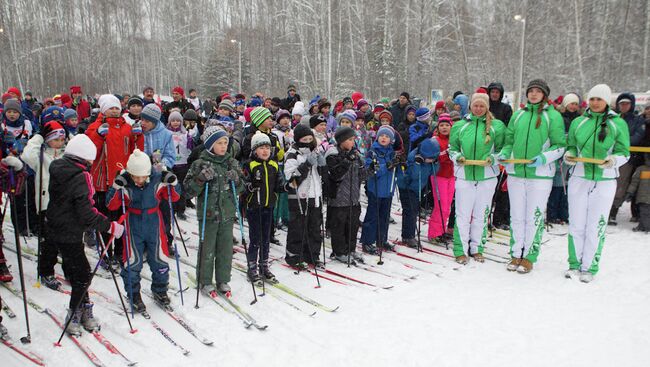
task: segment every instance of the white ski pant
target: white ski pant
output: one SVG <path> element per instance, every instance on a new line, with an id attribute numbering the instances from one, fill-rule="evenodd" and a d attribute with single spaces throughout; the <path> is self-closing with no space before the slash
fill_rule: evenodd
<path id="1" fill-rule="evenodd" d="M 456 182 L 455 205 L 455 213 L 456 217 L 454 235 L 454 256 L 469 255 L 483 252 L 483 248 L 487 237 L 487 222 L 489 215 L 491 203 L 497 181 L 496 177 L 481 181 L 469 181 L 457 178 Z"/>
<path id="2" fill-rule="evenodd" d="M 568 248 L 570 269 L 578 269 L 596 274 L 598 271 L 602 248 L 604 244 L 608 217 L 616 191 L 617 183 L 615 179 L 599 181 L 594 181 L 575 176 L 571 176 L 568 183 L 569 225 Z"/>
<path id="3" fill-rule="evenodd" d="M 510 225 L 511 229 L 510 252 L 511 257 L 516 258 L 525 258 L 532 263 L 536 262 L 538 256 L 544 230 L 545 214 L 549 195 L 552 189 L 553 179 L 528 179 L 511 176 L 508 176 L 508 189 L 510 205 Z"/>

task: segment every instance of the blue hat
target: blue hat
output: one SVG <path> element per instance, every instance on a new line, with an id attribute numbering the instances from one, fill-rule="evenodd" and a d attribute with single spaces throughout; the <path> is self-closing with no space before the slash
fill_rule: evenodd
<path id="1" fill-rule="evenodd" d="M 215 125 L 210 126 L 206 127 L 202 136 L 202 141 L 203 139 L 205 150 L 211 151 L 214 144 L 220 139 L 224 137 L 228 137 L 227 133 L 222 127 Z"/>
<path id="2" fill-rule="evenodd" d="M 431 138 L 429 138 L 422 141 L 418 147 L 420 155 L 424 158 L 434 159 L 439 155 L 440 151 L 440 147 L 438 142 Z"/>
<path id="3" fill-rule="evenodd" d="M 258 107 L 262 105 L 263 103 L 262 99 L 261 99 L 258 97 L 254 97 L 250 99 L 249 107 Z"/>
<path id="4" fill-rule="evenodd" d="M 160 121 L 161 115 L 161 111 L 159 107 L 154 103 L 149 103 L 143 109 L 141 113 L 141 118 L 156 124 Z"/>
<path id="5" fill-rule="evenodd" d="M 42 114 L 41 119 L 41 123 L 44 124 L 50 121 L 58 121 L 63 122 L 64 120 L 64 111 L 61 107 L 55 106 L 51 106 L 46 109 Z"/>
<path id="6" fill-rule="evenodd" d="M 74 109 L 70 108 L 69 108 L 65 110 L 63 117 L 64 121 L 66 121 L 72 118 L 76 118 L 78 117 L 77 113 Z"/>
<path id="7" fill-rule="evenodd" d="M 378 130 L 377 134 L 377 138 L 382 135 L 387 135 L 390 139 L 390 140 L 392 144 L 395 140 L 395 134 L 392 128 L 391 128 L 387 126 L 383 126 Z"/>

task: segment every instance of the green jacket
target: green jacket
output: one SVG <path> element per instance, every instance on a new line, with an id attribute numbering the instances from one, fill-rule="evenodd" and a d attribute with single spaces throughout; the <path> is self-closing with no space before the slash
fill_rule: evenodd
<path id="1" fill-rule="evenodd" d="M 574 119 L 571 123 L 569 130 L 567 144 L 567 153 L 577 157 L 600 159 L 604 159 L 611 155 L 615 161 L 613 168 L 602 168 L 596 164 L 578 162 L 572 170 L 571 174 L 589 180 L 598 181 L 615 179 L 619 175 L 618 168 L 628 161 L 630 154 L 629 150 L 630 140 L 627 123 L 614 112 L 610 110 L 606 113 L 596 113 L 586 110 L 584 114 Z M 598 138 L 604 118 L 606 122 L 607 135 L 601 143 Z"/>
<path id="2" fill-rule="evenodd" d="M 565 151 L 566 142 L 563 118 L 551 105 L 544 106 L 541 113 L 541 122 L 539 128 L 535 128 L 539 114 L 538 105 L 528 103 L 525 108 L 518 110 L 511 118 L 505 134 L 505 144 L 500 154 L 502 159 L 532 159 L 538 156 L 542 156 L 543 164 L 538 167 L 530 167 L 526 164 L 504 164 L 508 174 L 515 177 L 553 179 L 556 169 L 555 160 L 562 158 Z"/>
<path id="3" fill-rule="evenodd" d="M 496 152 L 500 151 L 504 142 L 504 137 L 505 125 L 499 119 L 493 119 L 489 133 L 491 138 L 489 143 L 485 144 L 485 117 L 477 117 L 472 114 L 468 114 L 465 118 L 458 121 L 454 124 L 450 133 L 449 154 L 450 159 L 454 162 L 454 171 L 455 177 L 465 180 L 472 181 L 480 181 L 495 177 L 499 174 L 499 170 Z M 489 157 L 492 159 L 493 165 L 485 167 L 481 166 L 465 165 L 458 165 L 458 158 L 463 157 L 467 160 L 484 160 Z"/>
<path id="4" fill-rule="evenodd" d="M 201 181 L 198 177 L 203 168 L 207 166 L 211 166 L 216 174 L 214 178 L 208 182 L 208 194 L 206 216 L 206 222 L 218 222 L 236 220 L 236 201 L 243 188 L 243 184 L 241 172 L 238 162 L 227 153 L 223 156 L 216 156 L 204 150 L 196 161 L 193 162 L 184 181 L 184 187 L 186 194 L 190 197 L 198 197 L 197 202 L 197 216 L 200 222 L 204 211 L 205 189 L 205 182 Z M 231 183 L 226 176 L 226 172 L 231 169 L 235 169 L 240 173 L 240 177 L 236 180 L 235 185 L 237 193 L 234 196 L 231 187 Z"/>

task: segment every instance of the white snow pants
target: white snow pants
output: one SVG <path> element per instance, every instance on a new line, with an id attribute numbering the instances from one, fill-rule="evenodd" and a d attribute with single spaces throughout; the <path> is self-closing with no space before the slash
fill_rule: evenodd
<path id="1" fill-rule="evenodd" d="M 455 205 L 455 213 L 456 217 L 454 233 L 454 256 L 469 255 L 483 252 L 483 248 L 487 237 L 487 225 L 492 199 L 497 181 L 496 177 L 481 181 L 469 181 L 457 178 L 456 182 Z"/>

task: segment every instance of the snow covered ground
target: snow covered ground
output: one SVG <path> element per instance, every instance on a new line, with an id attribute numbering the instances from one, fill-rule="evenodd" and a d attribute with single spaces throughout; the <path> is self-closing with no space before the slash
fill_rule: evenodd
<path id="1" fill-rule="evenodd" d="M 130 335 L 127 321 L 112 311 L 115 307 L 101 297 L 90 295 L 96 304 L 95 313 L 102 323 L 102 332 L 121 352 L 140 366 L 240 366 L 254 364 L 268 367 L 294 365 L 325 366 L 514 366 L 648 366 L 647 350 L 650 345 L 650 274 L 646 254 L 650 236 L 632 232 L 628 206 L 619 215 L 620 226 L 609 228 L 599 274 L 591 284 L 565 279 L 563 273 L 567 266 L 566 236 L 545 235 L 550 241 L 542 247 L 539 259 L 532 274 L 524 275 L 507 272 L 504 264 L 490 261 L 480 264 L 473 262 L 460 270 L 450 257 L 398 247 L 400 252 L 417 257 L 430 263 L 387 254 L 384 265 L 376 265 L 378 258 L 366 256 L 367 261 L 377 273 L 328 263 L 328 268 L 374 285 L 364 285 L 326 274 L 345 285 L 321 279 L 322 288 L 315 289 L 316 277 L 304 272 L 298 275 L 276 262 L 272 267 L 281 282 L 329 307 L 341 307 L 335 312 L 325 312 L 270 286 L 266 294 L 251 306 L 252 292 L 242 273 L 233 269 L 233 300 L 269 329 L 265 331 L 244 328 L 240 320 L 201 295 L 199 309 L 194 308 L 195 293 L 192 289 L 184 295 L 185 305 L 181 307 L 179 295 L 172 297 L 173 306 L 202 334 L 214 341 L 214 346 L 204 346 L 153 304 L 150 298 L 143 296 L 153 320 L 165 329 L 176 342 L 192 352 L 186 357 L 157 332 L 148 321 L 137 315 L 133 322 L 138 332 Z M 30 309 L 32 344 L 27 347 L 44 356 L 48 366 L 90 366 L 90 362 L 67 337 L 59 348 L 53 346 L 60 331 L 47 316 Z M 36 263 L 25 259 L 29 298 L 53 310 L 63 319 L 68 297 L 43 287 L 35 288 Z M 19 317 L 3 321 L 16 341 L 25 333 L 21 300 L 0 287 L 2 297 Z M 80 338 L 108 366 L 125 365 L 121 357 L 110 353 L 91 334 L 86 333 Z M 189 210 L 190 218 L 180 224 L 190 238 L 190 262 L 195 263 L 198 240 L 196 218 Z M 0 345 L 0 360 L 3 367 L 32 365 L 24 359 Z M 117 293 L 111 280 L 97 277 L 91 287 L 117 300 Z M 487 252 L 507 257 L 507 246 L 489 243 Z M 6 245 L 15 248 L 10 222 L 7 217 L 4 228 Z M 390 227 L 390 239 L 400 238 L 400 215 L 393 215 L 399 223 Z M 18 275 L 15 253 L 5 249 L 14 277 Z M 176 267 L 170 258 L 171 284 L 177 286 Z M 272 256 L 282 257 L 283 248 L 272 245 Z M 426 243 L 427 248 L 447 253 L 452 252 Z M 194 272 L 190 266 L 181 263 L 181 272 Z M 29 237 L 28 246 L 34 249 L 37 239 Z M 554 232 L 566 232 L 566 227 L 555 227 Z M 277 231 L 283 243 L 286 233 Z M 241 253 L 234 258 L 243 263 Z M 151 284 L 143 279 L 143 289 Z M 19 289 L 19 280 L 12 282 Z M 234 235 L 240 236 L 236 225 Z"/>

